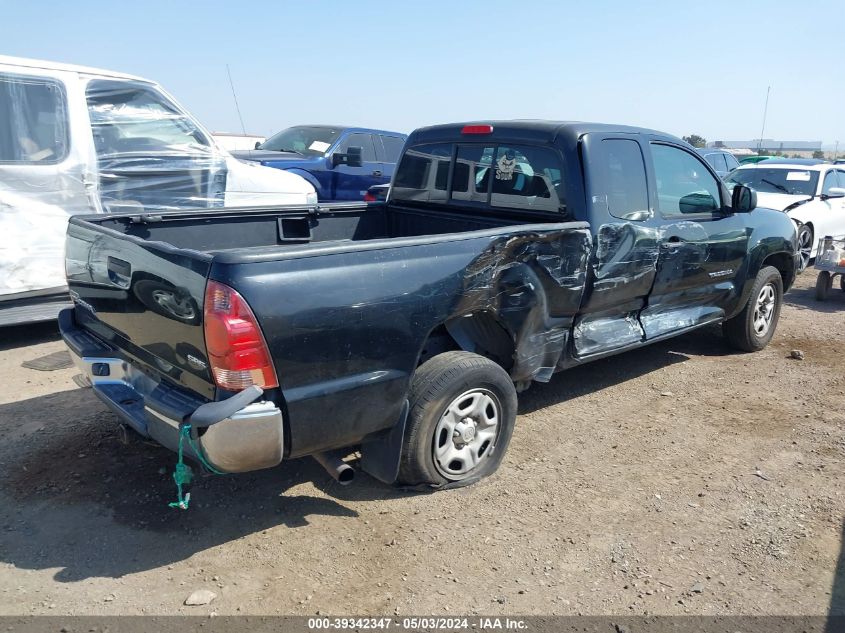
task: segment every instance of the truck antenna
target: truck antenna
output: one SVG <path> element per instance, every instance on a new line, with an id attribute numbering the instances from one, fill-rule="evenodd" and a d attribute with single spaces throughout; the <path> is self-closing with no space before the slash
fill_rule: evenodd
<path id="1" fill-rule="evenodd" d="M 228 63 L 227 62 L 226 68 L 229 81 L 233 96 L 234 101 L 244 137 L 247 134 L 245 128 L 244 123 L 241 112 L 239 106 L 230 70 Z"/>

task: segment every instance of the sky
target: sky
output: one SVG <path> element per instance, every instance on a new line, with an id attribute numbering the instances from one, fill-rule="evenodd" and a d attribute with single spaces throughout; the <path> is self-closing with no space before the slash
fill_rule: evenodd
<path id="1" fill-rule="evenodd" d="M 698 134 L 711 141 L 760 138 L 767 87 L 771 86 L 765 130 L 766 139 L 845 141 L 845 76 L 841 75 L 845 28 L 842 1 L 722 0 L 664 2 L 591 0 L 547 2 L 543 0 L 285 1 L 78 1 L 0 0 L 0 54 L 87 65 L 134 74 L 159 82 L 211 131 L 242 131 L 227 74 L 228 63 L 247 133 L 267 135 L 291 125 L 314 123 L 357 125 L 407 132 L 424 125 L 457 121 L 526 118 L 597 121 L 644 126 L 679 135 Z"/>

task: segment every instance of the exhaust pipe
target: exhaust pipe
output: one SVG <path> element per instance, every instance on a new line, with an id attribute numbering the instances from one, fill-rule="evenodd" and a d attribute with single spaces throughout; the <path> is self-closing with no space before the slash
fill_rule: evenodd
<path id="1" fill-rule="evenodd" d="M 341 460 L 336 453 L 326 452 L 313 454 L 313 458 L 341 485 L 347 485 L 351 483 L 355 476 L 355 470 L 350 466 Z"/>

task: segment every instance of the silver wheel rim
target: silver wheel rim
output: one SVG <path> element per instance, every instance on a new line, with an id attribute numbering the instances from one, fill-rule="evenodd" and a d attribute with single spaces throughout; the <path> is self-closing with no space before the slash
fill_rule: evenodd
<path id="1" fill-rule="evenodd" d="M 483 389 L 472 389 L 461 394 L 448 405 L 435 429 L 432 448 L 435 466 L 440 474 L 451 480 L 458 480 L 466 478 L 476 472 L 493 453 L 501 424 L 501 406 L 498 400 L 490 391 Z"/>
<path id="2" fill-rule="evenodd" d="M 775 309 L 776 299 L 776 291 L 773 283 L 768 283 L 760 290 L 755 305 L 753 317 L 753 325 L 755 333 L 758 337 L 764 337 L 768 332 L 772 323 Z"/>
<path id="3" fill-rule="evenodd" d="M 798 244 L 800 256 L 800 270 L 802 271 L 806 269 L 810 261 L 812 249 L 812 232 L 808 229 L 804 229 L 799 233 L 798 240 Z"/>

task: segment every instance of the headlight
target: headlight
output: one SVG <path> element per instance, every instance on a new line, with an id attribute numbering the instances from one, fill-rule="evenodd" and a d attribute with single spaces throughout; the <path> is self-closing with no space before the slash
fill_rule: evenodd
<path id="1" fill-rule="evenodd" d="M 318 203 L 318 197 L 316 192 L 313 192 L 306 194 L 306 204 L 309 205 L 317 205 Z"/>

